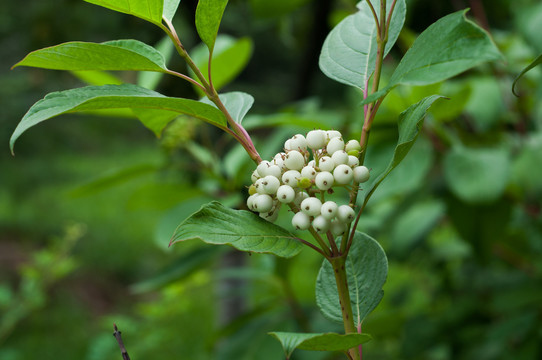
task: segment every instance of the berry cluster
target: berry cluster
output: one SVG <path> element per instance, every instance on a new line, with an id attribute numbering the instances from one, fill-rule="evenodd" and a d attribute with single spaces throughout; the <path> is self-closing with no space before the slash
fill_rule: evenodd
<path id="1" fill-rule="evenodd" d="M 329 230 L 335 235 L 341 235 L 355 216 L 354 209 L 348 205 L 339 205 L 334 201 L 325 201 L 326 194 L 334 194 L 333 188 L 341 187 L 352 191 L 353 185 L 365 182 L 369 179 L 369 168 L 359 164 L 360 144 L 357 140 L 351 140 L 345 143 L 339 131 L 312 130 L 304 136 L 298 133 L 284 143 L 284 152 L 277 153 L 271 161 L 261 161 L 251 178 L 253 183 L 249 189 L 248 208 L 259 213 L 261 217 L 271 222 L 275 221 L 282 204 L 288 204 L 294 213 L 292 220 L 293 227 L 299 230 L 307 230 L 312 226 L 316 232 L 324 233 Z"/>

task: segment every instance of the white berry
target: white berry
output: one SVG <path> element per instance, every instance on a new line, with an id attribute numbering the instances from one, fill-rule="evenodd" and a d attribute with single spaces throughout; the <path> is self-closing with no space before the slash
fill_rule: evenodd
<path id="1" fill-rule="evenodd" d="M 347 184 L 351 182 L 353 178 L 353 171 L 348 165 L 342 164 L 336 167 L 333 172 L 333 176 L 336 184 Z"/>
<path id="2" fill-rule="evenodd" d="M 278 189 L 276 194 L 277 196 L 278 201 L 282 203 L 289 203 L 295 200 L 295 191 L 291 186 L 287 185 L 281 185 Z"/>
<path id="3" fill-rule="evenodd" d="M 260 195 L 258 194 L 254 194 L 250 196 L 249 196 L 247 200 L 247 206 L 250 210 L 254 210 L 253 206 L 254 204 L 255 199 Z"/>
<path id="4" fill-rule="evenodd" d="M 292 150 L 299 150 L 304 151 L 306 150 L 308 145 L 306 139 L 303 135 L 299 134 L 295 134 L 292 138 L 290 142 L 290 147 L 291 145 Z"/>
<path id="5" fill-rule="evenodd" d="M 338 208 L 337 204 L 333 201 L 326 201 L 323 205 L 322 203 L 321 212 L 321 216 L 329 220 L 333 219 L 336 215 L 338 210 Z"/>
<path id="6" fill-rule="evenodd" d="M 258 165 L 256 170 L 261 177 L 268 175 L 266 173 L 268 167 L 272 165 L 271 162 L 270 162 L 266 160 L 262 160 Z"/>
<path id="7" fill-rule="evenodd" d="M 320 233 L 326 233 L 330 226 L 330 220 L 329 220 L 324 217 L 320 215 L 321 216 L 318 216 L 313 220 L 312 225 L 315 230 Z"/>
<path id="8" fill-rule="evenodd" d="M 297 186 L 297 182 L 298 180 L 301 176 L 300 172 L 296 170 L 287 170 L 282 176 L 282 182 L 293 187 Z"/>
<path id="9" fill-rule="evenodd" d="M 326 150 L 329 155 L 331 155 L 335 152 L 340 150 L 344 150 L 344 146 L 345 146 L 343 139 L 340 137 L 336 137 L 331 139 L 327 145 Z"/>
<path id="10" fill-rule="evenodd" d="M 313 181 L 317 174 L 317 172 L 314 167 L 307 165 L 301 171 L 301 176 L 305 178 L 307 178 Z"/>
<path id="11" fill-rule="evenodd" d="M 358 166 L 353 168 L 354 179 L 357 183 L 361 183 L 365 182 L 369 179 L 370 175 L 369 169 L 367 167 L 363 166 Z"/>
<path id="12" fill-rule="evenodd" d="M 355 167 L 359 165 L 359 159 L 355 156 L 349 155 L 347 164 L 351 167 Z"/>
<path id="13" fill-rule="evenodd" d="M 312 130 L 307 133 L 306 139 L 308 147 L 312 149 L 319 149 L 324 147 L 326 143 L 326 137 L 327 133 L 322 130 Z"/>
<path id="14" fill-rule="evenodd" d="M 292 221 L 292 226 L 298 230 L 307 230 L 310 226 L 311 224 L 310 217 L 306 214 L 302 212 L 298 212 L 293 216 Z"/>
<path id="15" fill-rule="evenodd" d="M 303 192 L 298 192 L 295 197 L 294 200 L 294 204 L 299 207 L 301 205 L 302 201 L 309 197 L 309 196 L 307 193 Z"/>
<path id="16" fill-rule="evenodd" d="M 256 191 L 259 194 L 266 194 L 265 189 L 263 184 L 264 180 L 263 178 L 259 178 L 254 184 Z"/>
<path id="17" fill-rule="evenodd" d="M 338 220 L 333 220 L 332 222 L 331 220 L 330 230 L 334 236 L 338 236 L 342 234 L 346 231 L 346 225 L 340 221 Z"/>
<path id="18" fill-rule="evenodd" d="M 256 197 L 253 203 L 253 207 L 257 212 L 264 213 L 268 212 L 272 209 L 273 205 L 273 201 L 270 195 L 262 194 Z"/>
<path id="19" fill-rule="evenodd" d="M 335 164 L 332 158 L 328 156 L 324 156 L 320 159 L 318 167 L 322 171 L 326 171 L 330 172 L 334 169 L 335 165 Z"/>
<path id="20" fill-rule="evenodd" d="M 358 140 L 349 140 L 345 145 L 345 151 L 348 152 L 352 150 L 354 150 L 361 151 L 361 146 Z"/>
<path id="21" fill-rule="evenodd" d="M 301 170 L 305 164 L 305 159 L 303 155 L 298 151 L 294 150 L 287 152 L 285 159 L 284 158 L 284 163 L 288 169 L 293 170 Z"/>
<path id="22" fill-rule="evenodd" d="M 262 176 L 256 171 L 258 170 L 254 170 L 251 176 L 251 180 L 253 184 L 254 183 Z"/>
<path id="23" fill-rule="evenodd" d="M 317 198 L 313 197 L 309 197 L 309 198 L 304 199 L 301 203 L 300 207 L 301 211 L 310 216 L 316 216 L 320 214 L 322 204 L 320 200 Z"/>
<path id="24" fill-rule="evenodd" d="M 341 137 L 342 137 L 342 135 L 339 131 L 335 130 L 328 130 L 327 132 L 326 130 L 326 134 L 327 142 L 329 142 L 332 138 Z"/>
<path id="25" fill-rule="evenodd" d="M 337 219 L 343 223 L 346 224 L 352 222 L 355 217 L 355 213 L 354 211 L 350 206 L 346 205 L 340 205 L 338 209 L 337 215 Z"/>
<path id="26" fill-rule="evenodd" d="M 269 176 L 264 177 L 262 183 L 264 191 L 264 193 L 269 194 L 276 194 L 277 190 L 278 189 L 280 185 L 280 180 L 276 177 L 271 175 L 267 175 Z"/>
<path id="27" fill-rule="evenodd" d="M 330 189 L 333 185 L 334 181 L 334 177 L 333 176 L 330 172 L 324 171 L 317 174 L 315 180 L 315 184 L 317 188 L 324 191 Z"/>

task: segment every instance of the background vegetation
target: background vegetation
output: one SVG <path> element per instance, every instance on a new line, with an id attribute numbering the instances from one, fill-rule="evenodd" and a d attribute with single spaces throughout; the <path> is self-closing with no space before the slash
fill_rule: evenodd
<path id="1" fill-rule="evenodd" d="M 7 139 L 26 110 L 47 92 L 82 86 L 84 82 L 69 73 L 10 67 L 32 50 L 72 40 L 94 41 L 133 38 L 155 45 L 163 36 L 156 28 L 140 20 L 76 0 L 61 0 L 53 2 L 0 2 L 0 140 L 5 150 L 0 153 L 0 360 L 40 359 L 117 359 L 121 357 L 112 334 L 112 322 L 118 323 L 133 359 L 183 358 L 188 359 L 280 359 L 282 349 L 267 331 L 325 331 L 335 326 L 319 315 L 314 303 L 314 285 L 321 259 L 307 251 L 287 262 L 273 257 L 240 253 L 191 242 L 166 248 L 176 224 L 212 198 L 232 206 L 243 207 L 252 163 L 242 150 L 213 129 L 187 118 L 176 119 L 159 140 L 133 118 L 68 115 L 27 132 L 19 141 L 15 158 L 9 154 Z M 384 182 L 371 201 L 359 228 L 380 241 L 389 256 L 390 270 L 384 298 L 363 328 L 375 338 L 363 348 L 366 359 L 538 359 L 542 357 L 542 127 L 542 90 L 540 69 L 533 69 L 518 84 L 519 99 L 511 94 L 511 84 L 516 75 L 542 51 L 542 5 L 537 1 L 442 1 L 408 0 L 407 24 L 386 66 L 393 68 L 393 58 L 407 50 L 416 35 L 441 16 L 470 5 L 470 16 L 489 29 L 507 62 L 484 66 L 445 83 L 423 88 L 401 87 L 388 96 L 375 122 L 367 164 L 376 169 L 385 164 L 395 143 L 397 115 L 413 102 L 435 92 L 451 98 L 434 106 L 417 143 L 402 165 Z M 355 8 L 355 0 L 232 1 L 228 5 L 220 33 L 252 39 L 251 58 L 245 70 L 226 89 L 253 93 L 257 103 L 244 123 L 256 137 L 263 157 L 276 153 L 286 137 L 319 126 L 338 129 L 351 138 L 360 136 L 359 94 L 324 77 L 316 67 L 320 46 L 330 28 Z M 193 20 L 196 0 L 183 0 L 175 24 L 187 49 L 198 45 Z M 198 97 L 190 86 L 174 79 L 162 78 L 157 91 L 173 96 Z M 319 359 L 326 355 L 296 351 L 295 359 Z M 132 73 L 115 74 L 128 83 L 138 81 Z M 181 61 L 173 57 L 170 68 L 184 68 Z"/>

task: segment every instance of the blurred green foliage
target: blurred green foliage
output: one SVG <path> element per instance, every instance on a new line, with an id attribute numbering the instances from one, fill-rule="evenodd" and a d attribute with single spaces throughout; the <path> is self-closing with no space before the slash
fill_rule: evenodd
<path id="1" fill-rule="evenodd" d="M 75 0 L 0 4 L 0 105 L 2 109 L 0 140 L 5 146 L 0 158 L 0 360 L 40 359 L 120 359 L 120 350 L 111 334 L 117 322 L 132 358 L 241 359 L 281 359 L 281 346 L 265 333 L 272 331 L 329 331 L 335 326 L 318 313 L 314 299 L 316 275 L 322 260 L 307 250 L 290 261 L 262 255 L 248 255 L 195 243 L 166 247 L 177 224 L 204 204 L 216 198 L 227 206 L 242 207 L 252 165 L 247 155 L 222 134 L 189 118 L 176 118 L 159 140 L 138 122 L 124 117 L 68 116 L 45 124 L 21 138 L 15 158 L 8 154 L 8 137 L 30 105 L 49 91 L 81 86 L 81 80 L 69 74 L 35 69 L 7 70 L 31 50 L 71 40 L 102 41 L 132 37 L 153 45 L 162 40 L 159 31 L 142 21 Z M 363 346 L 366 359 L 478 359 L 538 359 L 542 357 L 542 105 L 541 68 L 530 70 L 518 84 L 519 97 L 512 96 L 511 85 L 516 75 L 542 52 L 540 33 L 542 6 L 536 1 L 408 1 L 407 24 L 387 65 L 387 75 L 418 33 L 441 16 L 473 3 L 486 5 L 468 13 L 489 28 L 506 62 L 481 67 L 447 82 L 425 87 L 399 87 L 387 97 L 375 122 L 366 164 L 376 169 L 385 166 L 396 143 L 396 118 L 408 105 L 436 92 L 451 99 L 436 103 L 412 152 L 377 190 L 360 222 L 360 229 L 380 241 L 391 263 L 383 301 L 365 321 L 364 330 L 375 339 Z M 335 128 L 352 138 L 360 135 L 360 94 L 324 77 L 316 67 L 320 45 L 332 25 L 354 9 L 355 1 L 251 1 L 230 1 L 220 32 L 253 40 L 252 57 L 246 69 L 226 89 L 253 93 L 257 103 L 244 122 L 264 158 L 276 153 L 287 136 L 316 127 Z M 175 23 L 187 49 L 197 45 L 193 17 L 196 1 L 182 1 Z M 157 85 L 157 91 L 173 96 L 198 97 L 190 85 L 164 78 Z M 294 359 L 324 359 L 325 354 L 296 351 Z M 138 81 L 133 73 L 114 74 L 127 83 Z M 184 70 L 183 62 L 173 57 L 169 67 Z M 287 215 L 277 221 L 288 223 Z"/>

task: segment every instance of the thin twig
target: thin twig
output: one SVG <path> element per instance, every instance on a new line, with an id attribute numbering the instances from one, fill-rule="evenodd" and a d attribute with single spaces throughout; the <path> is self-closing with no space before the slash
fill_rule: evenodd
<path id="1" fill-rule="evenodd" d="M 113 335 L 116 339 L 120 348 L 122 355 L 123 360 L 130 360 L 130 358 L 125 347 L 121 337 L 121 333 L 118 329 L 116 324 L 114 323 L 114 331 Z"/>

